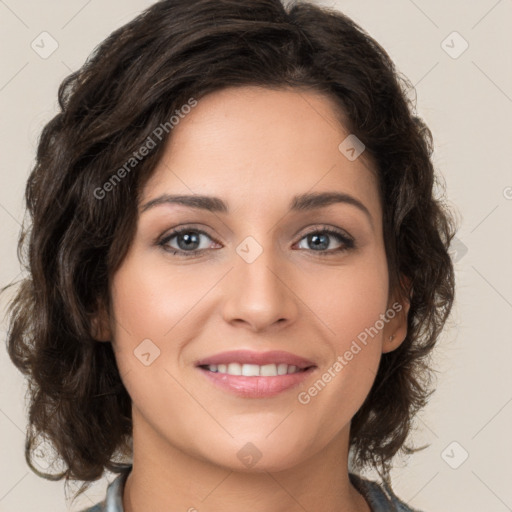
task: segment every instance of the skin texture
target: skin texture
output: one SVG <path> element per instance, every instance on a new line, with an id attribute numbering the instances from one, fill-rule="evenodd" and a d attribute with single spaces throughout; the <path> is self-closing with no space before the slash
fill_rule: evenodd
<path id="1" fill-rule="evenodd" d="M 311 386 L 346 351 L 361 332 L 373 325 L 397 300 L 389 295 L 387 265 L 382 230 L 382 214 L 376 178 L 362 156 L 351 162 L 337 147 L 349 134 L 336 119 L 332 100 L 320 94 L 289 89 L 279 91 L 249 86 L 222 90 L 206 96 L 173 130 L 164 155 L 143 192 L 141 205 L 163 194 L 196 194 L 218 196 L 229 204 L 230 213 L 215 213 L 167 203 L 141 212 L 135 238 L 124 262 L 113 277 L 111 289 L 113 317 L 101 320 L 103 339 L 112 341 L 123 382 L 132 399 L 134 464 L 123 497 L 126 512 L 197 509 L 202 512 L 251 510 L 255 512 L 319 510 L 370 511 L 367 503 L 349 483 L 347 467 L 350 422 L 369 392 L 383 352 L 395 349 L 405 338 L 408 305 L 402 301 L 403 309 L 306 405 L 299 403 L 297 394 Z M 195 360 L 232 349 L 289 351 L 313 361 L 317 367 L 304 384 L 271 398 L 259 399 L 237 397 L 215 387 L 194 365 Z M 348 193 L 363 203 L 370 212 L 371 220 L 357 207 L 343 202 L 305 212 L 288 212 L 290 200 L 297 194 L 334 191 Z M 172 249 L 179 249 L 178 236 L 167 243 L 167 251 L 156 243 L 178 226 L 202 230 L 199 255 L 189 257 L 172 254 Z M 344 243 L 329 234 L 329 247 L 318 249 L 305 235 L 321 231 L 324 225 L 342 230 L 355 239 L 356 248 L 335 252 Z M 148 367 L 133 354 L 143 339 L 150 339 L 161 353 Z M 249 264 L 235 250 L 247 236 L 252 236 L 264 251 Z M 250 469 L 236 455 L 250 441 L 262 455 Z"/>

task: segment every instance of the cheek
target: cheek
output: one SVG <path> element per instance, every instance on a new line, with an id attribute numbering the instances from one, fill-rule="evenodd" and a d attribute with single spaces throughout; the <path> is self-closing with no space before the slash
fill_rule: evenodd
<path id="1" fill-rule="evenodd" d="M 322 272 L 326 274 L 315 276 L 316 287 L 311 287 L 311 280 L 301 280 L 303 288 L 301 292 L 307 299 L 307 303 L 329 329 L 335 344 L 340 351 L 361 333 L 372 326 L 386 310 L 388 297 L 388 282 L 387 267 L 385 257 L 376 252 L 352 265 L 341 266 L 336 269 L 331 268 Z"/>
<path id="2" fill-rule="evenodd" d="M 181 329 L 184 323 L 188 321 L 187 317 L 193 317 L 193 308 L 215 282 L 214 276 L 210 275 L 210 279 L 203 273 L 194 272 L 185 266 L 180 269 L 173 268 L 171 272 L 165 263 L 150 264 L 134 259 L 125 262 L 114 278 L 112 289 L 116 334 L 115 338 L 119 345 L 123 345 L 129 337 L 132 343 L 136 344 L 146 338 L 153 339 L 158 344 L 172 337 L 173 328 Z"/>
<path id="3" fill-rule="evenodd" d="M 223 272 L 216 272 L 205 269 L 200 272 L 194 269 L 194 265 L 172 266 L 163 258 L 159 261 L 145 259 L 132 254 L 125 261 L 114 277 L 112 285 L 112 296 L 114 323 L 113 347 L 120 374 L 128 393 L 139 408 L 155 406 L 162 394 L 162 390 L 167 390 L 175 406 L 190 398 L 171 376 L 182 371 L 185 347 L 190 340 L 199 337 L 209 313 L 207 293 L 219 282 Z"/>
<path id="4" fill-rule="evenodd" d="M 380 318 L 386 311 L 388 295 L 388 285 L 387 266 L 385 258 L 377 251 L 364 260 L 360 260 L 357 265 L 349 265 L 330 271 L 328 278 L 317 279 L 317 288 L 308 287 L 308 292 L 303 281 L 303 296 L 308 297 L 305 301 L 319 319 L 319 324 L 325 325 L 325 340 L 328 345 L 330 357 L 325 363 L 323 373 L 319 376 L 320 382 L 304 394 L 302 403 L 309 402 L 320 411 L 322 403 L 339 406 L 340 411 L 346 411 L 338 417 L 339 422 L 348 421 L 362 404 L 370 389 L 376 375 L 382 351 L 383 324 Z"/>
<path id="5" fill-rule="evenodd" d="M 113 322 L 113 344 L 118 368 L 124 384 L 130 396 L 139 409 L 147 408 L 149 412 L 162 405 L 157 405 L 162 395 L 162 390 L 167 390 L 176 403 L 188 398 L 171 377 L 175 372 L 184 342 L 176 341 L 193 335 L 194 329 L 199 329 L 198 322 L 194 321 L 194 308 L 202 297 L 215 282 L 214 276 L 210 276 L 211 282 L 205 282 L 205 275 L 190 271 L 191 267 L 169 271 L 169 264 L 145 261 L 135 255 L 127 257 L 114 277 L 112 284 Z"/>

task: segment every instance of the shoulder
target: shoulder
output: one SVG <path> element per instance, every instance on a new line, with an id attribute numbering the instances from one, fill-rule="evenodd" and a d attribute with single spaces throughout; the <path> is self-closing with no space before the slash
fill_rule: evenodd
<path id="1" fill-rule="evenodd" d="M 372 512 L 422 512 L 412 508 L 398 498 L 386 483 L 379 484 L 379 483 L 365 479 L 357 475 L 351 473 L 349 475 L 351 482 L 354 486 L 365 498 L 372 509 Z"/>
<path id="2" fill-rule="evenodd" d="M 124 485 L 131 470 L 131 466 L 128 466 L 117 476 L 114 479 L 108 486 L 104 500 L 87 509 L 80 511 L 81 512 L 124 512 L 122 501 Z"/>
<path id="3" fill-rule="evenodd" d="M 104 510 L 103 504 L 102 503 L 98 503 L 100 504 L 97 504 L 92 507 L 85 509 L 79 512 L 103 512 Z"/>

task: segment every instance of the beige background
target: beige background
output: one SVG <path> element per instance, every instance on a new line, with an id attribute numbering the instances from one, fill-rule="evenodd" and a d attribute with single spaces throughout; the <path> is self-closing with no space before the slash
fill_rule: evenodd
<path id="1" fill-rule="evenodd" d="M 398 461 L 393 475 L 396 492 L 412 505 L 429 512 L 512 511 L 511 465 L 512 445 L 510 431 L 512 416 L 512 265 L 512 0 L 444 1 L 409 0 L 321 2 L 338 8 L 353 18 L 385 47 L 400 69 L 416 87 L 418 111 L 431 127 L 436 140 L 435 164 L 445 177 L 449 198 L 461 214 L 461 226 L 454 250 L 458 283 L 456 308 L 435 357 L 439 368 L 437 392 L 418 421 L 414 444 L 431 446 L 406 461 Z M 97 43 L 152 2 L 143 0 L 69 1 L 0 0 L 0 158 L 0 287 L 20 277 L 15 247 L 22 217 L 24 184 L 34 160 L 37 138 L 44 124 L 57 112 L 57 87 L 66 75 L 78 68 Z M 65 499 L 63 483 L 46 481 L 33 474 L 25 463 L 23 452 L 26 421 L 23 380 L 2 349 L 0 355 L 0 512 L 71 511 Z M 72 508 L 76 511 L 101 499 L 112 474 L 105 476 Z M 38 36 L 46 30 L 58 43 L 56 52 L 44 59 L 31 48 L 31 43 L 45 37 L 45 49 L 52 49 L 49 36 Z M 470 47 L 455 59 L 445 49 L 455 56 L 463 47 L 465 39 Z M 2 312 L 10 296 L 6 294 L 1 300 Z M 2 322 L 1 335 L 5 341 L 6 322 Z"/>

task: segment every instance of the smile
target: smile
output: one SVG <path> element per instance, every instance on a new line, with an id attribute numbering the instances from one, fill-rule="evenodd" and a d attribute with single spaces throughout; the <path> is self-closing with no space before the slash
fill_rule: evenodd
<path id="1" fill-rule="evenodd" d="M 202 366 L 211 372 L 238 376 L 255 377 L 259 376 L 272 377 L 280 375 L 292 374 L 305 371 L 305 369 L 301 369 L 294 365 L 289 365 L 285 363 L 277 364 L 255 365 L 257 364 L 243 364 L 234 362 L 228 364 L 208 365 Z"/>
<path id="2" fill-rule="evenodd" d="M 270 398 L 289 390 L 295 388 L 304 382 L 317 368 L 316 366 L 309 367 L 305 369 L 299 369 L 293 366 L 271 364 L 262 366 L 246 364 L 231 363 L 228 365 L 217 365 L 217 371 L 210 370 L 209 367 L 199 366 L 197 368 L 208 381 L 208 382 L 224 392 L 244 398 Z M 218 366 L 223 370 L 222 366 L 227 366 L 226 370 L 231 370 L 232 367 L 234 372 L 242 372 L 244 367 L 248 367 L 245 372 L 252 375 L 244 375 L 240 373 L 235 374 L 219 371 Z M 285 366 L 287 373 L 278 374 L 278 369 L 281 366 L 281 372 Z M 264 376 L 264 372 L 274 372 L 274 375 Z M 258 370 L 258 375 L 254 374 Z"/>

